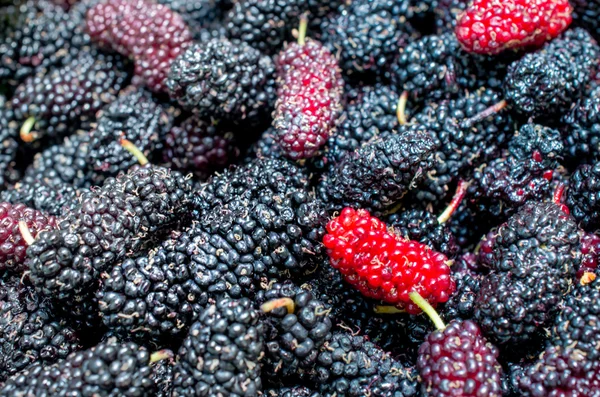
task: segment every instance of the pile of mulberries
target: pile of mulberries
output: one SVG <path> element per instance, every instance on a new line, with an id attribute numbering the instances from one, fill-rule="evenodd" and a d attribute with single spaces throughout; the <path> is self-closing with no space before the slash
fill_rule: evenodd
<path id="1" fill-rule="evenodd" d="M 0 0 L 0 396 L 263 396 L 268 397 L 599 396 L 600 379 L 600 0 Z"/>

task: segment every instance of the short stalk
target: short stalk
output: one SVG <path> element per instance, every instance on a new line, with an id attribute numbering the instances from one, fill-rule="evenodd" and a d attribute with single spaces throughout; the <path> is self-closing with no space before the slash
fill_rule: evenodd
<path id="1" fill-rule="evenodd" d="M 437 220 L 440 225 L 448 221 L 459 206 L 466 195 L 470 183 L 463 180 L 459 180 L 455 193 L 450 203 L 446 209 L 438 216 Z"/>
<path id="2" fill-rule="evenodd" d="M 174 357 L 174 355 L 172 351 L 167 349 L 163 349 L 155 352 L 151 354 L 150 361 L 151 364 L 167 359 L 170 359 Z"/>
<path id="3" fill-rule="evenodd" d="M 408 95 L 409 95 L 408 91 L 404 91 L 400 96 L 400 97 L 397 104 L 397 113 L 396 111 L 398 121 L 400 125 L 406 125 L 408 122 L 406 116 L 406 107 L 408 99 Z"/>
<path id="4" fill-rule="evenodd" d="M 506 100 L 501 100 L 501 101 L 489 107 L 483 111 L 468 119 L 464 120 L 460 123 L 460 128 L 470 128 L 475 124 L 482 121 L 488 117 L 497 113 L 507 107 L 507 103 Z"/>
<path id="5" fill-rule="evenodd" d="M 292 299 L 285 297 L 287 298 L 281 298 L 272 300 L 264 303 L 260 307 L 263 312 L 266 313 L 270 312 L 278 308 L 282 307 L 286 307 L 288 314 L 294 313 L 295 307 L 294 301 Z"/>
<path id="6" fill-rule="evenodd" d="M 35 240 L 35 239 L 31 233 L 26 222 L 22 220 L 18 222 L 18 224 L 19 230 L 24 240 L 28 246 L 33 244 Z"/>
<path id="7" fill-rule="evenodd" d="M 120 142 L 121 146 L 128 151 L 138 160 L 139 164 L 143 166 L 149 163 L 148 159 L 147 158 L 133 143 L 126 139 L 121 139 Z"/>
<path id="8" fill-rule="evenodd" d="M 442 330 L 445 329 L 445 325 L 443 321 L 435 309 L 418 293 L 418 292 L 414 291 L 409 293 L 409 296 L 412 302 L 418 306 L 423 312 L 427 314 L 438 330 Z"/>
<path id="9" fill-rule="evenodd" d="M 30 143 L 37 139 L 37 138 L 36 134 L 32 132 L 32 130 L 36 122 L 36 120 L 34 116 L 30 117 L 25 121 L 21 127 L 20 132 L 20 136 L 21 140 L 27 143 Z"/>
<path id="10" fill-rule="evenodd" d="M 406 311 L 401 309 L 396 308 L 395 306 L 377 305 L 374 308 L 374 312 L 380 314 L 391 314 L 406 313 Z"/>
<path id="11" fill-rule="evenodd" d="M 300 22 L 298 32 L 298 44 L 302 46 L 305 45 L 306 36 L 307 32 L 307 28 L 308 20 L 306 14 L 303 14 L 300 18 Z"/>

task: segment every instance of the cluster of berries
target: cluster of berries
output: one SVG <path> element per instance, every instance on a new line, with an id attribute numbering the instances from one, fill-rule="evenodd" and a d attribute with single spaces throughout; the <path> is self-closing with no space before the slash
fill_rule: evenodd
<path id="1" fill-rule="evenodd" d="M 235 397 L 600 396 L 600 14 L 598 0 L 0 0 L 0 396 L 202 396 Z"/>

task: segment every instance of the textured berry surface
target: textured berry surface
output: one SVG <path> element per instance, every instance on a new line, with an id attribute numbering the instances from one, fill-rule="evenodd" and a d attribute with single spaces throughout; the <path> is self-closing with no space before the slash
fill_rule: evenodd
<path id="1" fill-rule="evenodd" d="M 477 324 L 471 321 L 455 321 L 447 325 L 445 329 L 432 332 L 419 349 L 419 356 L 417 363 L 420 375 L 423 379 L 422 389 L 427 394 L 439 396 L 477 396 L 481 395 L 498 397 L 502 395 L 501 386 L 501 367 L 498 361 L 499 351 L 483 337 Z M 452 367 L 452 371 L 446 370 Z"/>
<path id="2" fill-rule="evenodd" d="M 152 234 L 177 222 L 188 210 L 191 186 L 181 174 L 164 168 L 152 166 L 133 167 L 127 174 L 123 174 L 116 178 L 108 178 L 100 189 L 89 190 L 81 196 L 80 205 L 57 221 L 57 229 L 40 233 L 27 252 L 32 281 L 41 293 L 59 299 L 71 300 L 74 294 L 84 290 L 97 281 L 99 273 L 106 270 L 111 264 L 135 253 L 144 246 L 144 241 L 151 238 Z"/>
<path id="3" fill-rule="evenodd" d="M 183 172 L 193 172 L 201 179 L 206 179 L 215 171 L 221 170 L 236 160 L 240 151 L 233 132 L 221 128 L 217 125 L 204 121 L 197 116 L 191 116 L 179 125 L 172 128 L 165 137 L 164 162 Z"/>
<path id="4" fill-rule="evenodd" d="M 260 376 L 261 367 L 258 361 L 264 351 L 264 329 L 258 313 L 248 299 L 234 300 L 225 299 L 207 307 L 198 320 L 191 328 L 179 351 L 179 361 L 175 368 L 173 396 L 192 396 L 206 392 L 209 395 L 257 395 L 262 386 Z M 227 383 L 222 381 L 228 379 Z"/>
<path id="5" fill-rule="evenodd" d="M 50 390 L 62 395 L 89 393 L 93 395 L 139 395 L 152 394 L 155 388 L 151 377 L 152 370 L 149 364 L 150 354 L 147 350 L 133 343 L 126 343 L 106 342 L 98 345 L 90 349 L 75 353 L 51 366 L 45 366 L 37 365 L 20 373 L 5 383 L 0 391 L 1 395 L 45 395 Z"/>
<path id="6" fill-rule="evenodd" d="M 341 100 L 343 84 L 336 58 L 320 43 L 309 39 L 305 44 L 293 43 L 286 47 L 280 55 L 277 62 L 278 76 L 278 86 L 276 108 L 273 117 L 273 125 L 283 153 L 288 157 L 294 160 L 313 157 L 333 132 L 335 126 L 341 110 Z"/>
<path id="7" fill-rule="evenodd" d="M 78 126 L 89 118 L 93 118 L 96 112 L 105 105 L 113 101 L 128 79 L 127 69 L 119 55 L 108 55 L 95 51 L 93 52 L 82 52 L 65 65 L 48 73 L 43 72 L 29 78 L 18 86 L 11 102 L 17 119 L 20 123 L 24 123 L 28 118 L 32 117 L 36 120 L 32 132 L 33 138 L 38 139 L 45 135 L 58 136 L 73 132 Z M 25 137 L 21 133 L 22 140 L 30 141 Z"/>
<path id="8" fill-rule="evenodd" d="M 384 74 L 400 48 L 408 42 L 413 29 L 407 21 L 407 17 L 412 13 L 407 1 L 374 0 L 360 0 L 352 2 L 338 13 L 324 19 L 320 27 L 322 32 L 321 39 L 333 53 L 340 53 L 340 65 L 346 74 L 356 77 Z"/>
<path id="9" fill-rule="evenodd" d="M 359 208 L 368 208 L 378 212 L 384 211 L 397 203 L 411 190 L 415 188 L 427 172 L 432 169 L 435 163 L 434 153 L 437 146 L 430 134 L 419 126 L 414 126 L 402 129 L 396 134 L 386 134 L 368 142 L 356 151 L 346 154 L 340 162 L 326 174 L 322 182 L 324 186 L 323 193 L 326 200 L 333 208 L 338 209 L 348 206 Z"/>
<path id="10" fill-rule="evenodd" d="M 527 54 L 517 61 L 510 65 L 504 83 L 504 91 L 506 100 L 513 106 L 515 111 L 525 116 L 536 117 L 543 115 L 558 118 L 569 110 L 571 103 L 579 98 L 597 65 L 597 59 L 600 53 L 600 48 L 593 38 L 584 29 L 576 28 L 566 32 L 560 37 L 550 42 L 537 52 Z"/>
<path id="11" fill-rule="evenodd" d="M 244 42 L 228 40 L 224 38 L 215 38 L 205 43 L 192 45 L 174 60 L 166 83 L 170 94 L 183 108 L 194 112 L 203 117 L 211 117 L 217 120 L 223 119 L 232 121 L 257 119 L 269 112 L 275 100 L 275 67 L 272 60 Z"/>
<path id="12" fill-rule="evenodd" d="M 81 349 L 81 343 L 77 334 L 66 322 L 54 316 L 55 310 L 48 301 L 39 297 L 29 283 L 23 282 L 18 278 L 0 280 L 0 342 L 0 378 L 3 382 L 8 377 L 34 364 L 51 364 L 75 351 Z M 11 395 L 1 392 L 2 395 Z"/>
<path id="13" fill-rule="evenodd" d="M 446 302 L 455 288 L 445 256 L 420 243 L 404 239 L 387 230 L 385 224 L 364 210 L 355 210 L 346 207 L 338 217 L 330 221 L 327 225 L 328 234 L 322 239 L 328 251 L 333 266 L 341 272 L 347 281 L 369 298 L 380 299 L 405 309 L 410 313 L 417 313 L 421 310 L 410 300 L 409 293 L 414 291 L 418 293 L 432 305 Z"/>
<path id="14" fill-rule="evenodd" d="M 89 49 L 89 39 L 78 25 L 64 10 L 45 0 L 14 1 L 13 4 L 0 8 L 0 14 L 3 19 L 12 23 L 3 23 L 0 32 L 2 39 L 0 43 L 0 81 L 15 87 L 26 78 L 36 73 L 63 65 L 78 55 L 80 51 Z"/>
<path id="15" fill-rule="evenodd" d="M 166 92 L 165 82 L 172 62 L 191 44 L 191 34 L 183 18 L 163 4 L 157 4 L 143 0 L 118 0 L 105 3 L 101 2 L 88 11 L 86 19 L 86 28 L 93 40 L 132 59 L 135 64 L 135 73 L 150 90 L 157 92 Z"/>
<path id="16" fill-rule="evenodd" d="M 532 46 L 539 46 L 557 36 L 568 27 L 572 20 L 571 12 L 572 8 L 567 0 L 550 1 L 546 0 L 537 0 L 533 1 L 519 0 L 500 1 L 496 0 L 474 0 L 459 17 L 456 27 L 456 35 L 464 48 L 471 52 L 486 54 L 496 54 L 504 50 Z"/>

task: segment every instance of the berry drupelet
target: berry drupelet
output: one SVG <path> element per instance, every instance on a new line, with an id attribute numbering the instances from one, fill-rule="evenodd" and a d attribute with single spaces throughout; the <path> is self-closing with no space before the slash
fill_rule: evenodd
<path id="1" fill-rule="evenodd" d="M 567 0 L 560 0 L 556 1 L 542 0 L 529 1 L 523 0 L 511 0 L 500 2 L 492 0 L 474 0 L 458 18 L 455 31 L 458 39 L 467 51 L 484 54 L 497 54 L 505 50 L 539 46 L 559 35 L 568 27 L 572 20 L 571 14 L 572 8 Z"/>
<path id="2" fill-rule="evenodd" d="M 55 137 L 72 133 L 80 125 L 90 118 L 105 105 L 113 101 L 128 79 L 127 69 L 119 55 L 104 54 L 99 51 L 83 52 L 63 66 L 48 73 L 41 72 L 29 78 L 18 86 L 11 101 L 15 114 L 16 120 L 23 124 L 20 132 L 22 141 L 29 142 L 45 136 Z"/>
<path id="3" fill-rule="evenodd" d="M 455 284 L 450 275 L 450 269 L 445 256 L 418 242 L 403 239 L 389 231 L 384 223 L 370 215 L 367 211 L 344 208 L 339 217 L 332 219 L 327 225 L 328 234 L 323 238 L 323 242 L 328 251 L 332 265 L 342 273 L 347 281 L 367 297 L 386 301 L 413 314 L 419 313 L 419 307 L 413 303 L 411 293 L 416 293 L 433 305 L 446 302 L 455 289 Z"/>
<path id="4" fill-rule="evenodd" d="M 347 206 L 371 209 L 378 213 L 385 211 L 400 201 L 410 190 L 415 189 L 426 173 L 435 166 L 434 154 L 437 146 L 434 140 L 427 130 L 418 125 L 403 128 L 396 134 L 387 134 L 369 141 L 359 149 L 344 156 L 342 160 L 326 174 L 322 182 L 324 186 L 323 193 L 326 202 L 334 209 L 340 209 Z"/>
<path id="5" fill-rule="evenodd" d="M 268 290 L 258 292 L 255 299 L 266 316 L 265 324 L 268 332 L 265 342 L 266 360 L 263 359 L 263 367 L 267 365 L 269 373 L 280 373 L 284 375 L 292 375 L 303 369 L 311 368 L 315 364 L 320 348 L 331 336 L 332 320 L 330 315 L 331 309 L 313 295 L 310 291 L 297 287 L 291 282 L 273 284 Z"/>
<path id="6" fill-rule="evenodd" d="M 2 357 L 0 361 L 0 383 L 10 376 L 34 364 L 51 364 L 75 351 L 81 348 L 80 340 L 74 330 L 65 321 L 54 317 L 54 309 L 48 301 L 38 296 L 33 288 L 26 280 L 22 281 L 18 278 L 10 279 L 4 276 L 0 281 L 0 353 Z"/>
<path id="7" fill-rule="evenodd" d="M 277 139 L 284 155 L 294 160 L 313 157 L 333 132 L 340 114 L 343 84 L 336 57 L 320 43 L 311 39 L 306 40 L 302 32 L 297 43 L 291 43 L 280 53 L 277 60 L 278 80 L 277 100 L 273 117 L 273 125 Z M 304 19 L 300 25 L 305 27 L 306 22 Z"/>
<path id="8" fill-rule="evenodd" d="M 417 365 L 422 381 L 421 387 L 424 395 L 441 396 L 491 396 L 498 397 L 502 396 L 501 383 L 501 367 L 498 362 L 499 350 L 486 340 L 476 323 L 469 321 L 452 321 L 444 329 L 435 331 L 429 334 L 424 343 L 420 346 Z"/>
<path id="9" fill-rule="evenodd" d="M 267 389 L 263 391 L 263 396 L 266 397 L 321 397 L 320 393 L 314 391 L 305 386 L 295 386 L 291 387 L 286 387 Z"/>
<path id="10" fill-rule="evenodd" d="M 242 396 L 258 395 L 262 389 L 260 376 L 261 368 L 259 360 L 264 353 L 264 327 L 258 312 L 254 309 L 250 300 L 246 299 L 235 300 L 222 299 L 213 304 L 208 305 L 201 314 L 197 322 L 193 324 L 178 353 L 179 359 L 175 367 L 173 386 L 173 396 L 221 395 Z"/>
<path id="11" fill-rule="evenodd" d="M 2 39 L 0 43 L 0 85 L 7 84 L 13 88 L 19 84 L 28 77 L 36 73 L 50 70 L 69 62 L 78 55 L 81 50 L 86 51 L 89 47 L 89 38 L 69 15 L 61 8 L 45 0 L 16 1 L 14 5 L 0 8 L 1 19 L 11 23 L 3 23 L 0 32 Z"/>
<path id="12" fill-rule="evenodd" d="M 164 168 L 149 166 L 134 167 L 126 174 L 106 179 L 103 186 L 83 193 L 80 200 L 80 206 L 69 212 L 57 222 L 58 230 L 40 232 L 27 253 L 32 282 L 42 294 L 61 300 L 72 300 L 74 295 L 85 290 L 97 280 L 100 273 L 107 270 L 114 263 L 138 252 L 156 233 L 182 221 L 189 212 L 191 186 L 188 180 L 178 173 Z"/>
<path id="13" fill-rule="evenodd" d="M 374 0 L 357 0 L 337 12 L 324 19 L 320 26 L 322 34 L 320 39 L 329 49 L 333 53 L 340 55 L 340 66 L 346 74 L 364 79 L 384 74 L 400 48 L 407 44 L 413 30 L 407 20 L 411 15 L 411 9 L 408 1 Z"/>
<path id="14" fill-rule="evenodd" d="M 213 172 L 221 170 L 236 160 L 240 151 L 233 132 L 220 126 L 216 123 L 212 123 L 199 118 L 196 114 L 171 129 L 166 136 L 163 151 L 163 160 L 169 166 L 184 172 L 192 172 L 201 179 L 207 179 Z"/>
<path id="15" fill-rule="evenodd" d="M 600 224 L 600 216 L 598 209 L 600 206 L 600 161 L 593 164 L 584 164 L 578 167 L 571 176 L 566 193 L 566 204 L 574 217 L 584 229 L 591 231 L 596 230 Z"/>
<path id="16" fill-rule="evenodd" d="M 152 379 L 151 356 L 146 349 L 130 342 L 120 343 L 110 341 L 98 345 L 90 349 L 74 353 L 53 365 L 48 366 L 36 365 L 16 375 L 5 383 L 0 390 L 0 395 L 5 396 L 85 395 L 109 395 L 130 396 L 153 395 L 156 388 Z"/>
<path id="17" fill-rule="evenodd" d="M 89 10 L 86 17 L 86 28 L 92 39 L 104 46 L 132 59 L 135 65 L 135 75 L 151 90 L 158 93 L 167 91 L 165 83 L 172 63 L 192 42 L 191 33 L 182 16 L 170 10 L 167 6 L 144 0 L 116 0 L 108 2 L 101 2 Z"/>
<path id="18" fill-rule="evenodd" d="M 24 265 L 28 243 L 22 234 L 19 224 L 24 221 L 31 236 L 36 236 L 40 231 L 52 229 L 56 226 L 56 219 L 52 216 L 48 216 L 41 212 L 28 207 L 23 204 L 11 204 L 7 202 L 0 202 L 0 272 L 7 272 L 20 273 L 27 269 Z"/>
<path id="19" fill-rule="evenodd" d="M 184 109 L 192 111 L 201 117 L 233 122 L 245 120 L 256 122 L 269 113 L 275 101 L 275 67 L 270 57 L 264 55 L 244 42 L 228 40 L 224 38 L 216 38 L 201 44 L 193 44 L 173 61 L 166 84 L 170 94 Z"/>
<path id="20" fill-rule="evenodd" d="M 504 83 L 504 92 L 507 103 L 511 105 L 513 110 L 524 117 L 530 117 L 537 118 L 541 117 L 558 119 L 569 110 L 571 104 L 580 97 L 593 72 L 597 67 L 597 59 L 600 53 L 600 48 L 592 37 L 584 29 L 576 28 L 566 32 L 560 37 L 547 44 L 537 52 L 527 54 L 517 61 L 510 65 Z"/>

